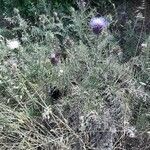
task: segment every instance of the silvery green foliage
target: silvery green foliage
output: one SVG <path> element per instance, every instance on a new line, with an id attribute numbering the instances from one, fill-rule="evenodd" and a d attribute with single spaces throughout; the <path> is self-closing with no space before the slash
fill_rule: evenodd
<path id="1" fill-rule="evenodd" d="M 83 139 L 86 144 L 88 148 L 97 150 L 101 149 L 106 150 L 112 150 L 113 148 L 114 136 L 114 132 L 112 132 L 111 118 L 110 117 L 109 111 L 106 111 L 102 117 L 99 116 L 95 111 L 91 111 L 91 112 L 84 116 L 83 121 L 83 123 L 81 127 L 81 130 L 84 134 Z"/>
<path id="2" fill-rule="evenodd" d="M 124 117 L 125 113 L 125 111 L 124 113 L 125 108 L 122 103 L 120 98 L 118 97 L 117 96 L 117 95 L 112 93 L 111 89 L 109 87 L 105 86 L 106 87 L 101 87 L 101 95 L 104 101 L 105 108 L 109 113 L 110 117 L 112 121 L 111 122 L 110 128 L 116 131 L 115 132 L 113 139 L 114 138 L 119 139 L 121 131 L 122 133 L 123 131 Z M 114 132 L 112 131 L 111 131 L 112 133 Z"/>
<path id="3" fill-rule="evenodd" d="M 54 12 L 53 17 L 42 15 L 39 16 L 39 26 L 32 26 L 30 31 L 30 37 L 26 36 L 26 28 L 23 28 L 25 22 L 17 15 L 18 11 L 15 10 L 17 21 L 17 26 L 24 29 L 24 37 L 22 40 L 23 44 L 19 47 L 18 51 L 9 51 L 4 42 L 3 37 L 0 39 L 1 55 L 1 70 L 2 74 L 0 77 L 0 91 L 2 102 L 0 105 L 2 114 L 0 119 L 7 124 L 2 125 L 6 131 L 10 125 L 10 131 L 9 135 L 4 131 L 0 132 L 3 136 L 4 141 L 7 141 L 7 137 L 10 138 L 10 148 L 19 142 L 23 142 L 24 149 L 30 149 L 29 147 L 39 146 L 39 149 L 61 150 L 65 149 L 76 150 L 96 149 L 97 150 L 111 150 L 115 148 L 117 142 L 124 133 L 123 139 L 127 137 L 136 139 L 136 127 L 133 126 L 138 124 L 144 127 L 146 118 L 149 114 L 148 112 L 139 114 L 142 108 L 149 107 L 149 94 L 145 89 L 146 81 L 140 82 L 134 76 L 131 67 L 137 65 L 137 70 L 141 68 L 135 60 L 127 64 L 122 64 L 118 61 L 116 56 L 109 54 L 112 49 L 112 45 L 118 45 L 115 43 L 109 43 L 112 36 L 106 31 L 100 36 L 95 44 L 95 37 L 87 29 L 87 18 L 91 18 L 92 14 L 85 17 L 74 11 L 73 17 L 73 23 L 65 26 L 58 14 Z M 50 55 L 54 52 L 61 51 L 63 47 L 67 55 L 66 61 L 61 57 L 58 65 L 52 65 L 49 59 L 49 55 L 54 59 L 57 55 Z M 12 136 L 15 136 L 13 132 L 22 133 L 18 140 L 14 141 Z M 43 89 L 44 84 L 53 86 L 47 88 L 47 93 Z M 132 127 L 130 124 L 131 117 L 136 117 Z M 14 147 L 16 149 L 23 149 L 20 144 Z M 68 33 L 69 27 L 73 33 L 71 37 Z M 125 149 L 123 144 L 124 140 L 118 143 Z M 75 39 L 73 30 L 79 36 Z M 6 148 L 8 142 L 4 142 L 4 148 Z M 24 115 L 18 115 L 18 111 L 22 113 Z M 108 51 L 108 56 L 105 55 L 105 51 Z M 30 136 L 28 131 L 33 132 Z M 8 109 L 6 106 L 14 107 Z M 101 51 L 105 56 L 100 55 Z M 142 70 L 143 73 L 148 67 Z M 18 128 L 15 128 L 15 122 Z M 29 129 L 26 130 L 26 125 Z M 67 86 L 67 93 L 65 89 Z M 119 49 L 121 53 L 123 52 Z"/>
<path id="4" fill-rule="evenodd" d="M 110 87 L 106 85 L 102 85 L 99 89 L 105 105 L 108 110 L 110 111 L 111 117 L 113 120 L 115 125 L 116 123 L 119 127 L 120 126 L 123 124 L 124 116 L 124 112 L 125 108 L 123 102 L 117 93 L 114 93 L 111 88 L 112 87 Z"/>

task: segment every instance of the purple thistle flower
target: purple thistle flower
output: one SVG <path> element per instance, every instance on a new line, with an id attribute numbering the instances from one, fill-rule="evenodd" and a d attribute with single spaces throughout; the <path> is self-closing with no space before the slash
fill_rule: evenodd
<path id="1" fill-rule="evenodd" d="M 95 17 L 91 19 L 90 24 L 90 28 L 92 29 L 93 33 L 98 34 L 102 31 L 102 28 L 103 30 L 106 26 L 107 28 L 108 22 L 106 21 L 107 20 L 102 17 Z"/>
<path id="2" fill-rule="evenodd" d="M 49 58 L 50 58 L 50 60 L 53 65 L 57 65 L 60 61 L 60 53 L 59 52 L 55 52 L 51 54 Z"/>

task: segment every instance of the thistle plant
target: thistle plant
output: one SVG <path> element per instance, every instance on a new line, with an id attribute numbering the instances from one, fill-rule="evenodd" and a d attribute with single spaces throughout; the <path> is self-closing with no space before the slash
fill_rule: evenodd
<path id="1" fill-rule="evenodd" d="M 110 24 L 105 17 L 92 17 L 99 12 L 95 9 L 86 8 L 84 1 L 81 1 L 83 9 L 78 10 L 72 9 L 67 15 L 61 8 L 57 9 L 48 14 L 47 5 L 44 6 L 44 11 L 41 15 L 36 14 L 35 24 L 23 18 L 19 11 L 15 9 L 15 17 L 10 18 L 10 21 L 17 17 L 17 23 L 9 31 L 12 36 L 5 36 L 5 28 L 2 33 L 4 34 L 0 38 L 0 134 L 0 149 L 20 149 L 24 150 L 28 149 L 61 150 L 81 150 L 94 149 L 98 150 L 129 149 L 141 149 L 145 148 L 146 143 L 141 142 L 143 138 L 142 133 L 146 138 L 149 127 L 149 108 L 150 104 L 149 81 L 149 38 L 144 40 L 146 44 L 142 44 L 143 54 L 133 58 L 129 61 L 123 64 L 118 59 L 118 55 L 122 50 L 117 40 L 107 27 Z M 134 141 L 132 146 L 130 145 L 133 140 L 140 140 L 140 147 Z"/>
<path id="2" fill-rule="evenodd" d="M 95 55 L 99 55 L 101 60 L 102 58 L 103 60 L 102 55 L 102 50 L 103 49 L 99 48 L 99 43 L 102 39 L 103 35 L 103 30 L 107 28 L 108 26 L 108 21 L 103 17 L 93 17 L 90 21 L 89 26 L 91 30 L 91 32 L 93 32 L 96 37 L 94 39 L 94 45 L 95 43 L 94 47 L 95 47 L 93 51 L 94 55 L 93 53 L 93 61 L 95 65 L 98 61 L 97 56 Z"/>

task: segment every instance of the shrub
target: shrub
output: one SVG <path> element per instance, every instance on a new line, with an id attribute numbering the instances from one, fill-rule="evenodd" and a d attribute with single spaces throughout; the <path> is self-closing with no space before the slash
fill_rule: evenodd
<path id="1" fill-rule="evenodd" d="M 119 44 L 118 40 L 109 30 L 108 26 L 104 28 L 98 35 L 95 35 L 89 25 L 91 18 L 95 17 L 96 10 L 84 9 L 75 10 L 71 8 L 68 15 L 61 11 L 56 11 L 50 14 L 40 14 L 36 16 L 38 19 L 35 25 L 31 24 L 28 20 L 24 19 L 17 9 L 13 16 L 6 20 L 13 22 L 13 26 L 9 31 L 12 37 L 5 35 L 6 31 L 2 30 L 0 38 L 0 58 L 1 62 L 0 67 L 0 136 L 1 134 L 0 145 L 1 149 L 73 149 L 114 149 L 120 147 L 126 149 L 141 149 L 148 146 L 148 142 L 149 114 L 149 100 L 150 96 L 149 91 L 149 38 L 144 38 L 146 45 L 142 47 L 142 53 L 137 56 L 133 56 L 124 64 L 122 60 L 124 52 Z M 103 16 L 108 19 L 110 25 L 114 22 L 111 15 Z M 137 145 L 134 140 L 139 141 Z M 126 32 L 130 32 L 129 27 Z"/>

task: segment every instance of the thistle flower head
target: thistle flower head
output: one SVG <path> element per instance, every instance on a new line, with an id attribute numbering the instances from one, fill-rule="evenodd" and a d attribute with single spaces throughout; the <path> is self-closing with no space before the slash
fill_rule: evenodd
<path id="1" fill-rule="evenodd" d="M 53 65 L 57 65 L 60 61 L 60 53 L 59 52 L 55 52 L 51 54 L 49 58 L 50 58 L 50 60 Z"/>
<path id="2" fill-rule="evenodd" d="M 102 17 L 95 17 L 91 19 L 90 24 L 90 28 L 92 29 L 93 33 L 98 34 L 103 30 L 101 29 L 105 29 L 103 28 L 107 27 L 108 23 L 107 20 Z"/>

